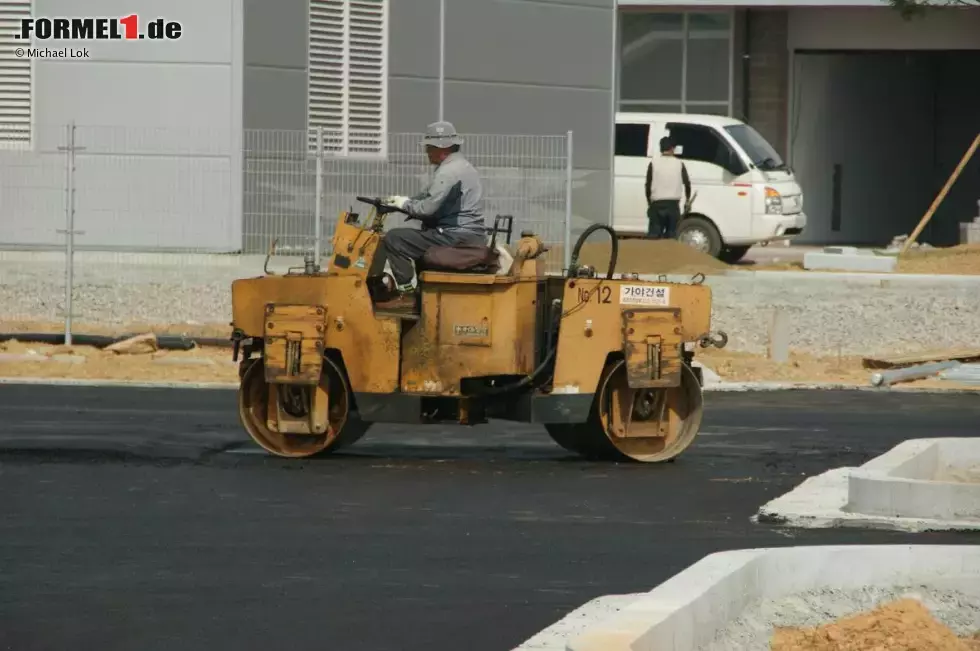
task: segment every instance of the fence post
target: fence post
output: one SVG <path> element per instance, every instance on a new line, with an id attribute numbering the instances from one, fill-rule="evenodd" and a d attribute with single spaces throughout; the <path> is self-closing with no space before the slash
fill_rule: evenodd
<path id="1" fill-rule="evenodd" d="M 65 279 L 64 344 L 68 346 L 72 345 L 73 275 L 74 236 L 85 232 L 74 230 L 75 202 L 74 174 L 75 170 L 75 152 L 80 149 L 75 144 L 75 124 L 72 120 L 66 127 L 66 135 L 67 145 L 57 149 L 66 152 L 66 228 L 57 231 L 65 235 L 66 258 Z"/>
<path id="2" fill-rule="evenodd" d="M 314 237 L 315 241 L 314 258 L 318 265 L 321 259 L 322 219 L 323 170 L 323 129 L 321 125 L 316 128 L 317 143 L 316 166 L 315 214 Z"/>
<path id="3" fill-rule="evenodd" d="M 572 210 L 573 155 L 573 131 L 569 130 L 567 133 L 566 162 L 566 198 L 564 232 L 564 267 L 566 271 L 571 265 L 571 251 L 572 247 L 571 236 Z"/>

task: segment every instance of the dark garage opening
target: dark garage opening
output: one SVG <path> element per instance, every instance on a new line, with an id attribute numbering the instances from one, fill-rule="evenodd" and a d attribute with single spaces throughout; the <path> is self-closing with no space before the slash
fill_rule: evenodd
<path id="1" fill-rule="evenodd" d="M 821 244 L 831 243 L 876 246 L 887 244 L 895 235 L 910 234 L 980 131 L 980 50 L 963 51 L 892 51 L 852 52 L 796 51 L 794 61 L 789 135 L 792 165 L 803 187 L 809 224 L 798 243 Z M 965 168 L 942 205 L 918 239 L 939 247 L 959 244 L 959 224 L 977 218 L 980 195 L 980 151 Z"/>

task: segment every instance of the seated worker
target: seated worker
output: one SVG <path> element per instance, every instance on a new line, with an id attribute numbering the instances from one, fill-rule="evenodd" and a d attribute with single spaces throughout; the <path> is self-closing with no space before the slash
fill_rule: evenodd
<path id="1" fill-rule="evenodd" d="M 462 141 L 451 123 L 442 121 L 428 125 L 423 143 L 430 163 L 437 167 L 429 186 L 414 197 L 395 196 L 387 198 L 384 203 L 405 211 L 409 217 L 420 221 L 421 229 L 404 227 L 392 229 L 385 234 L 383 245 L 395 279 L 398 294 L 395 298 L 377 304 L 378 308 L 389 310 L 413 310 L 416 302 L 412 281 L 414 274 L 413 263 L 421 259 L 427 250 L 434 246 L 480 245 L 486 243 L 486 231 L 483 214 L 483 190 L 478 171 L 459 152 Z"/>

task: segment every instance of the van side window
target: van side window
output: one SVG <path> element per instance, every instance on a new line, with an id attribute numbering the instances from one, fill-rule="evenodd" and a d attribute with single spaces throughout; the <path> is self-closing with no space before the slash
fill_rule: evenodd
<path id="1" fill-rule="evenodd" d="M 683 160 L 698 161 L 717 165 L 735 175 L 739 175 L 747 171 L 728 145 L 714 130 L 704 126 L 680 123 L 669 123 L 667 127 L 676 144 L 682 146 L 683 150 L 677 157 Z"/>
<path id="2" fill-rule="evenodd" d="M 642 157 L 647 157 L 648 145 L 648 141 L 650 126 L 646 124 L 616 124 L 615 135 L 615 156 Z"/>

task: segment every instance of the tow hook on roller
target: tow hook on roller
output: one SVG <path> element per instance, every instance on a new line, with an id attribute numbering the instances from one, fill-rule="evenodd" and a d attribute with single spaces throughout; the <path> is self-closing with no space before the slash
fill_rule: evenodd
<path id="1" fill-rule="evenodd" d="M 724 348 L 727 344 L 728 340 L 727 334 L 723 331 L 719 331 L 715 333 L 709 333 L 699 338 L 699 344 L 702 348 L 706 348 L 710 346 L 720 349 Z"/>

